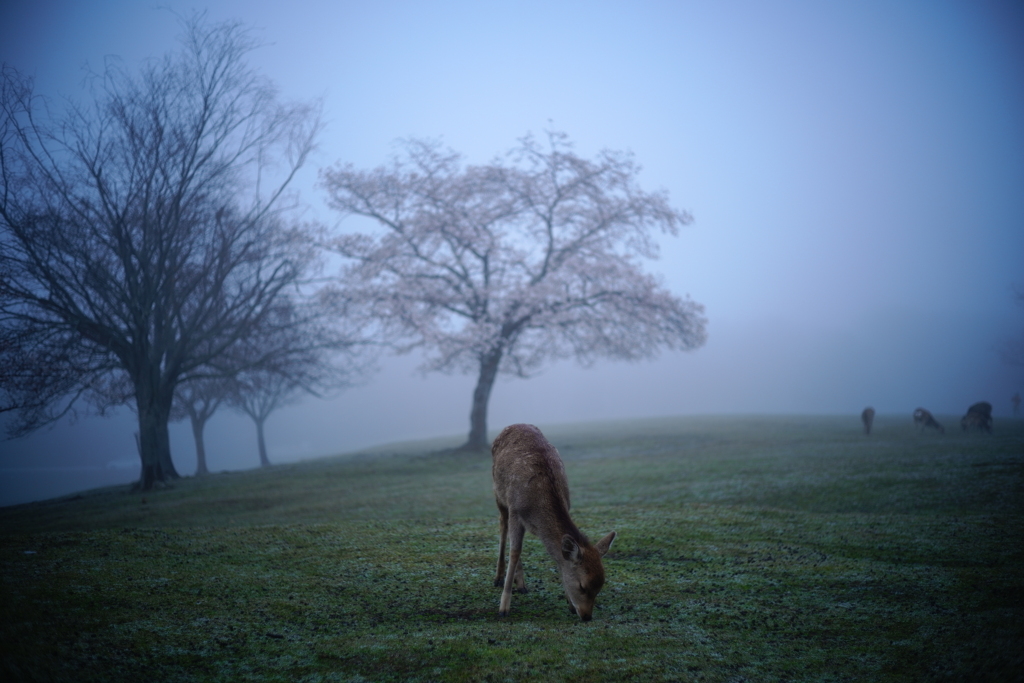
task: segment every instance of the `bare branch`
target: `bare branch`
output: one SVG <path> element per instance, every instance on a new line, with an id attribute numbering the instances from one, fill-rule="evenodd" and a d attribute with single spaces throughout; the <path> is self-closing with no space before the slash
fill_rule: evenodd
<path id="1" fill-rule="evenodd" d="M 144 64 L 136 76 L 111 61 L 99 79 L 87 106 L 73 104 L 54 117 L 33 94 L 31 82 L 5 66 L 0 85 L 0 357 L 0 410 L 18 410 L 22 417 L 16 428 L 24 432 L 69 412 L 80 398 L 101 409 L 130 399 L 138 414 L 145 485 L 173 474 L 166 428 L 176 387 L 183 382 L 229 377 L 264 365 L 277 372 L 291 364 L 305 368 L 295 381 L 312 387 L 335 381 L 317 377 L 317 366 L 354 346 L 349 338 L 327 325 L 302 284 L 316 259 L 310 234 L 287 221 L 288 187 L 312 149 L 321 124 L 319 103 L 281 103 L 273 86 L 245 62 L 259 43 L 240 23 L 208 24 L 201 13 L 182 19 L 181 51 Z"/>

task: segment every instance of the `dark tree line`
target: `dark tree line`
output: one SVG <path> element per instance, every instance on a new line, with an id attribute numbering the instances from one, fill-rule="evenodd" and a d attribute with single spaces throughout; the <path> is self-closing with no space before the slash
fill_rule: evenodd
<path id="1" fill-rule="evenodd" d="M 83 400 L 102 410 L 129 397 L 138 417 L 143 490 L 177 475 L 170 457 L 168 423 L 177 386 L 193 381 L 233 377 L 253 371 L 284 375 L 352 346 L 351 339 L 320 323 L 321 314 L 303 288 L 316 257 L 308 233 L 286 220 L 287 186 L 306 160 L 321 124 L 317 105 L 281 103 L 272 86 L 247 66 L 245 56 L 257 45 L 242 26 L 232 23 L 207 26 L 199 15 L 183 22 L 182 49 L 132 75 L 111 64 L 94 85 L 92 101 L 52 115 L 27 78 L 5 65 L 0 82 L 0 369 L 0 411 L 18 411 L 12 432 L 21 435 L 65 415 Z M 316 373 L 307 366 L 294 380 L 300 385 Z"/>
<path id="2" fill-rule="evenodd" d="M 498 374 L 528 377 L 551 359 L 648 358 L 663 349 L 694 349 L 705 341 L 703 306 L 669 292 L 641 264 L 658 256 L 654 230 L 673 235 L 692 218 L 671 206 L 664 192 L 645 192 L 637 185 L 638 167 L 629 155 L 605 150 L 590 160 L 577 155 L 565 135 L 550 132 L 545 145 L 528 136 L 505 156 L 483 166 L 464 166 L 458 155 L 429 142 L 412 141 L 391 166 L 365 171 L 339 164 L 320 175 L 331 206 L 343 214 L 370 217 L 383 229 L 378 233 L 327 235 L 294 221 L 288 188 L 313 148 L 321 124 L 318 105 L 283 103 L 270 83 L 247 66 L 246 57 L 258 44 L 240 23 L 208 24 L 200 14 L 183 21 L 182 49 L 131 74 L 112 64 L 95 80 L 90 100 L 52 113 L 29 79 L 5 65 L 0 78 L 0 412 L 16 413 L 11 434 L 25 434 L 85 406 L 101 411 L 126 403 L 137 413 L 142 489 L 178 475 L 171 460 L 168 421 L 189 417 L 196 443 L 198 475 L 208 471 L 202 431 L 217 408 L 226 404 L 250 415 L 257 429 L 261 464 L 269 464 L 262 428 L 269 414 L 305 392 L 319 395 L 347 385 L 366 370 L 369 345 L 424 350 L 426 370 L 474 372 L 467 449 L 486 447 L 488 402 Z M 319 288 L 322 250 L 344 259 L 341 274 Z"/>

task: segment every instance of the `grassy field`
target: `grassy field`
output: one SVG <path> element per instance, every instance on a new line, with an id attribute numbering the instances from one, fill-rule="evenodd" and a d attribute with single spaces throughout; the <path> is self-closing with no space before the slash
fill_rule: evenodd
<path id="1" fill-rule="evenodd" d="M 545 428 L 566 462 L 576 523 L 594 539 L 614 529 L 620 534 L 604 563 L 608 581 L 589 624 L 568 615 L 553 564 L 537 540 L 528 536 L 523 554 L 530 593 L 514 596 L 510 618 L 497 618 L 500 589 L 492 586 L 497 540 L 497 517 L 490 488 L 490 455 L 446 452 L 447 442 L 403 444 L 370 452 L 254 471 L 183 480 L 166 490 L 142 494 L 111 488 L 49 502 L 0 509 L 0 679 L 12 680 L 293 681 L 626 681 L 837 681 L 1024 680 L 1024 422 L 997 420 L 994 434 L 919 433 L 908 418 L 881 415 L 870 438 L 862 434 L 856 417 L 681 418 Z"/>

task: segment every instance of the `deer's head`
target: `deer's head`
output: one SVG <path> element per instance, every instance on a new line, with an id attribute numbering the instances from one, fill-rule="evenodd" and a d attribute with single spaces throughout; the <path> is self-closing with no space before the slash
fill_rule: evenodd
<path id="1" fill-rule="evenodd" d="M 568 600 L 578 616 L 584 621 L 591 620 L 597 595 L 603 586 L 605 580 L 602 559 L 610 547 L 616 536 L 614 530 L 593 546 L 581 545 L 567 533 L 562 540 L 562 553 L 563 561 L 560 565 L 563 586 Z"/>

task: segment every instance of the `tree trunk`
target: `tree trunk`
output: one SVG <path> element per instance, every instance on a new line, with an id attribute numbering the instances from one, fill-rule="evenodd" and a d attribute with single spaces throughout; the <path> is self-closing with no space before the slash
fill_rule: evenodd
<path id="1" fill-rule="evenodd" d="M 260 463 L 262 467 L 270 466 L 270 462 L 267 456 L 264 434 L 264 419 L 258 419 L 260 420 L 255 420 L 257 428 L 258 444 Z"/>
<path id="2" fill-rule="evenodd" d="M 145 491 L 151 490 L 157 482 L 165 482 L 169 479 L 175 479 L 179 477 L 170 458 L 169 435 L 168 425 L 171 403 L 170 397 L 165 398 L 147 382 L 137 382 L 136 387 L 136 397 L 139 426 L 139 449 L 142 466 L 139 487 Z"/>
<path id="3" fill-rule="evenodd" d="M 163 412 L 162 429 L 160 433 L 159 450 L 159 457 L 161 465 L 161 469 L 165 481 L 171 479 L 179 479 L 180 477 L 175 468 L 172 461 L 171 457 L 168 422 L 169 424 L 170 403 Z"/>
<path id="4" fill-rule="evenodd" d="M 164 481 L 157 453 L 156 421 L 152 414 L 152 410 L 139 401 L 138 410 L 139 429 L 138 434 L 141 464 L 140 487 L 143 491 L 151 490 L 157 481 Z"/>
<path id="5" fill-rule="evenodd" d="M 142 472 L 139 478 L 139 485 L 142 490 L 151 490 L 156 483 L 179 478 L 171 459 L 171 438 L 167 428 L 167 423 L 171 407 L 164 407 L 159 400 L 152 399 L 151 392 L 143 391 L 136 393 L 138 413 L 138 455 L 142 462 Z"/>
<path id="6" fill-rule="evenodd" d="M 209 472 L 207 467 L 204 440 L 203 434 L 205 425 L 205 419 L 200 419 L 199 415 L 190 410 L 189 413 L 195 443 L 197 462 L 196 476 L 207 475 Z"/>
<path id="7" fill-rule="evenodd" d="M 488 446 L 487 437 L 487 413 L 490 394 L 495 380 L 502 356 L 502 349 L 498 348 L 480 357 L 480 370 L 477 383 L 474 391 L 470 419 L 470 430 L 467 442 L 459 449 L 477 451 L 486 450 Z"/>

